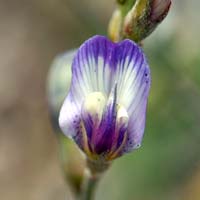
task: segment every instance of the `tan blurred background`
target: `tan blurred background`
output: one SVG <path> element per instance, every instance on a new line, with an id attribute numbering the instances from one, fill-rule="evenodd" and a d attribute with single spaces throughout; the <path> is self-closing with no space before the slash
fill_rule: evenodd
<path id="1" fill-rule="evenodd" d="M 46 99 L 46 78 L 49 67 L 55 55 L 69 49 L 79 46 L 82 41 L 95 34 L 105 34 L 108 21 L 114 8 L 114 0 L 80 0 L 0 0 L 0 200 L 57 200 L 68 199 L 68 193 L 62 175 L 59 164 L 57 143 L 50 124 L 48 115 Z M 196 138 L 196 142 L 200 143 L 198 132 L 200 116 L 198 100 L 200 99 L 199 90 L 200 86 L 199 82 L 200 70 L 196 68 L 191 69 L 193 60 L 194 61 L 193 65 L 200 63 L 198 59 L 200 51 L 199 32 L 199 11 L 200 3 L 196 0 L 174 0 L 174 4 L 169 16 L 159 29 L 147 40 L 147 53 L 150 58 L 152 54 L 151 48 L 155 48 L 155 44 L 159 39 L 167 42 L 172 35 L 176 44 L 174 48 L 176 53 L 173 59 L 177 56 L 184 59 L 174 68 L 181 71 L 185 80 L 186 88 L 191 91 L 190 87 L 195 91 L 191 95 L 191 104 L 196 103 L 197 106 L 190 111 L 196 110 L 195 124 L 198 131 L 194 131 Z M 195 157 L 190 156 L 195 162 L 195 166 L 182 182 L 176 189 L 166 190 L 171 194 L 161 199 L 154 195 L 154 191 L 148 193 L 153 199 L 198 200 L 200 199 L 200 175 L 199 154 L 199 149 L 197 147 Z M 107 180 L 120 169 L 114 166 L 114 171 L 111 171 L 100 186 L 100 188 L 97 199 L 101 200 L 101 192 L 104 191 L 104 184 L 108 186 L 110 182 Z M 151 100 L 153 102 L 155 98 L 160 98 L 159 93 L 162 89 L 158 88 L 158 95 L 152 95 Z M 149 199 L 146 197 L 138 194 L 137 200 Z M 113 199 L 124 200 L 122 197 L 117 198 L 115 194 Z M 122 166 L 122 161 L 118 161 L 116 165 Z M 110 199 L 109 195 L 105 195 L 104 200 Z M 119 187 L 112 185 L 112 191 Z M 188 134 L 192 134 L 193 129 L 190 128 Z M 151 137 L 149 132 L 146 144 Z M 133 158 L 128 155 L 127 162 Z M 134 200 L 131 195 L 127 199 Z M 109 193 L 107 188 L 105 194 Z M 152 72 L 155 76 L 157 72 Z M 120 181 L 120 177 L 115 179 Z M 153 108 L 154 104 L 149 106 Z M 186 91 L 183 95 L 187 95 Z M 140 156 L 138 152 L 136 156 Z"/>

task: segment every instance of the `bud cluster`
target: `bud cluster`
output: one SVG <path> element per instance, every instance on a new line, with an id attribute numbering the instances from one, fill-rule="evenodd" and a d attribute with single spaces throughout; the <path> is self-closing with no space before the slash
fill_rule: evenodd
<path id="1" fill-rule="evenodd" d="M 118 41 L 124 38 L 128 38 L 133 40 L 137 42 L 140 42 L 152 33 L 155 29 L 164 19 L 167 15 L 171 5 L 171 0 L 134 0 L 130 1 L 126 0 L 128 1 L 119 2 L 118 16 L 117 18 L 115 14 L 113 16 L 110 23 L 109 32 L 110 36 L 114 41 Z M 133 3 L 131 8 L 130 9 L 131 2 Z M 118 26 L 115 25 L 117 24 Z"/>

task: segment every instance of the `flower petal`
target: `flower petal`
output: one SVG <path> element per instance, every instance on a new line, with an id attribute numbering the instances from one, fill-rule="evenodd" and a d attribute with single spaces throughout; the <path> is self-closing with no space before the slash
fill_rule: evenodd
<path id="1" fill-rule="evenodd" d="M 71 138 L 76 136 L 77 134 L 77 129 L 79 128 L 80 120 L 81 122 L 80 115 L 80 106 L 75 103 L 74 100 L 73 95 L 72 97 L 70 93 L 65 100 L 60 112 L 59 119 L 59 123 L 60 127 L 64 133 L 66 135 Z"/>
<path id="2" fill-rule="evenodd" d="M 110 89 L 112 85 L 112 74 L 110 66 L 112 66 L 111 61 L 112 63 L 112 54 L 114 47 L 114 43 L 110 42 L 106 37 L 100 36 L 94 36 L 94 37 L 86 41 L 79 49 L 73 61 L 72 68 L 72 79 L 69 94 L 65 100 L 60 112 L 59 123 L 61 128 L 65 134 L 71 137 L 76 136 L 77 130 L 76 126 L 72 125 L 76 116 L 81 117 L 81 106 L 83 102 L 88 95 L 93 92 L 100 91 L 104 94 L 109 94 Z"/>
<path id="3" fill-rule="evenodd" d="M 120 51 L 120 48 L 116 48 L 117 53 L 119 61 L 118 62 L 116 76 L 116 80 L 118 84 L 118 103 L 126 108 L 128 113 L 129 118 L 128 131 L 128 138 L 126 143 L 121 153 L 128 152 L 134 149 L 139 147 L 143 136 L 145 125 L 146 111 L 146 107 L 150 86 L 150 71 L 144 54 L 140 48 L 134 44 L 129 40 L 125 40 L 119 44 L 123 50 Z"/>
<path id="4" fill-rule="evenodd" d="M 112 75 L 113 77 L 112 68 L 112 55 L 114 48 L 115 44 L 111 42 L 103 36 L 95 36 L 84 43 L 80 48 L 74 60 L 72 69 L 73 77 L 71 88 L 71 92 L 73 92 L 74 96 L 80 100 L 85 98 L 88 94 L 96 91 L 100 91 L 108 95 L 112 86 Z"/>

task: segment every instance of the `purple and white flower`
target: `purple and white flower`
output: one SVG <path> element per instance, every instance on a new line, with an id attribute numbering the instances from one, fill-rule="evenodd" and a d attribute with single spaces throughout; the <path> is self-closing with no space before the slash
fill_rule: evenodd
<path id="1" fill-rule="evenodd" d="M 139 147 L 142 141 L 145 126 L 146 110 L 147 102 L 150 86 L 150 71 L 144 54 L 139 46 L 132 41 L 128 39 L 118 43 L 113 43 L 103 36 L 94 36 L 85 42 L 79 49 L 73 60 L 72 69 L 72 79 L 69 93 L 65 100 L 60 112 L 59 121 L 60 126 L 65 135 L 73 139 L 79 147 L 90 159 L 95 160 L 102 159 L 106 161 L 112 160 Z"/>

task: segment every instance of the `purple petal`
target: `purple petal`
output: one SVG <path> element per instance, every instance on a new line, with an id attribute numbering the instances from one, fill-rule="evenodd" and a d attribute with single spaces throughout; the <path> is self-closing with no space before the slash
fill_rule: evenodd
<path id="1" fill-rule="evenodd" d="M 127 39 L 119 44 L 123 50 L 123 51 L 118 48 L 116 49 L 119 61 L 117 62 L 122 64 L 117 66 L 117 80 L 119 90 L 118 91 L 119 96 L 118 97 L 118 101 L 120 105 L 124 106 L 127 110 L 129 118 L 128 131 L 128 137 L 127 142 L 124 146 L 122 154 L 125 152 L 128 152 L 140 146 L 143 136 L 145 125 L 146 111 L 146 107 L 150 86 L 150 71 L 144 54 L 140 48 L 136 46 L 134 46 L 132 42 Z"/>
<path id="2" fill-rule="evenodd" d="M 117 89 L 116 85 L 115 85 L 108 99 L 107 105 L 105 109 L 105 111 L 103 115 L 96 134 L 92 137 L 95 137 L 94 144 L 95 152 L 98 154 L 108 152 L 112 149 L 112 145 L 114 141 L 114 138 L 116 134 L 116 127 L 117 109 L 117 103 L 116 105 L 117 97 Z"/>

